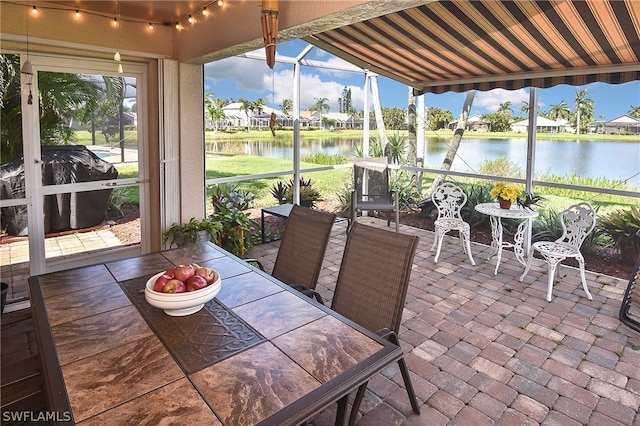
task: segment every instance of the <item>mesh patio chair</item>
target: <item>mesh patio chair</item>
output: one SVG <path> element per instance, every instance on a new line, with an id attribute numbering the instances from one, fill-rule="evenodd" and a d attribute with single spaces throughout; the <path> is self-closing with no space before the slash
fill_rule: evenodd
<path id="1" fill-rule="evenodd" d="M 414 257 L 419 237 L 391 232 L 355 222 L 348 236 L 332 302 L 331 309 L 348 318 L 365 328 L 375 332 L 395 344 L 400 345 L 397 334 L 399 330 Z M 404 358 L 400 358 L 399 366 L 412 407 L 415 413 L 419 414 L 419 408 Z M 367 386 L 366 383 L 359 387 L 354 401 L 349 424 L 354 423 Z M 346 397 L 340 404 L 346 404 Z"/>
<path id="2" fill-rule="evenodd" d="M 360 158 L 354 158 L 354 190 L 352 191 L 351 208 L 351 216 L 348 230 L 350 230 L 356 220 L 358 211 L 387 211 L 387 225 L 390 226 L 391 214 L 393 211 L 394 215 L 396 232 L 399 232 L 399 209 L 398 194 L 390 189 L 388 161 L 386 157 L 364 157 Z"/>
<path id="3" fill-rule="evenodd" d="M 272 272 L 272 276 L 322 303 L 322 298 L 315 290 L 332 228 L 336 214 L 315 210 L 297 205 L 294 205 L 288 217 Z M 262 264 L 257 259 L 247 259 L 247 261 L 257 264 L 260 269 L 265 270 Z"/>
<path id="4" fill-rule="evenodd" d="M 438 262 L 443 240 L 445 234 L 453 230 L 457 230 L 462 248 L 467 255 L 472 265 L 476 265 L 472 256 L 470 244 L 470 225 L 461 218 L 461 210 L 467 201 L 467 196 L 461 188 L 451 183 L 443 183 L 436 188 L 432 195 L 432 200 L 438 211 L 438 217 L 434 223 L 435 233 L 435 237 L 434 242 L 431 248 L 432 253 L 437 248 L 436 254 L 434 258 L 434 263 Z"/>
<path id="5" fill-rule="evenodd" d="M 533 243 L 525 270 L 518 281 L 522 281 L 529 271 L 535 250 L 539 252 L 547 262 L 548 272 L 548 286 L 546 300 L 551 302 L 553 285 L 556 270 L 563 260 L 570 257 L 574 258 L 578 261 L 582 285 L 588 299 L 592 301 L 592 296 L 588 289 L 585 274 L 585 264 L 584 259 L 580 251 L 581 245 L 594 228 L 596 223 L 596 212 L 588 202 L 583 202 L 572 205 L 558 214 L 563 230 L 562 236 L 554 241 L 540 241 Z"/>
<path id="6" fill-rule="evenodd" d="M 619 318 L 623 323 L 636 331 L 640 332 L 640 289 L 638 288 L 640 285 L 640 258 L 639 258 L 630 277 L 628 285 L 624 295 L 619 313 Z M 640 230 L 635 235 L 640 238 Z"/>

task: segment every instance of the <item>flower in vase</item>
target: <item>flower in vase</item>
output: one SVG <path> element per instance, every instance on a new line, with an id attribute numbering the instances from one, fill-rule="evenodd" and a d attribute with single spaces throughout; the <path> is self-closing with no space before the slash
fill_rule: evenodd
<path id="1" fill-rule="evenodd" d="M 504 182 L 500 182 L 492 189 L 490 195 L 496 199 L 500 199 L 507 200 L 513 203 L 517 201 L 522 192 L 522 190 L 514 184 L 509 184 Z"/>

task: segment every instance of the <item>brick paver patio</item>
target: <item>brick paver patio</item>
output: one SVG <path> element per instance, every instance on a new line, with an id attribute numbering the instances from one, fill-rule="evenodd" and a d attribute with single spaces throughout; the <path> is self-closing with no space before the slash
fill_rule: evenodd
<path id="1" fill-rule="evenodd" d="M 520 425 L 640 425 L 640 335 L 618 321 L 618 310 L 628 280 L 587 272 L 587 281 L 594 300 L 589 301 L 583 291 L 577 268 L 562 267 L 562 279 L 554 285 L 552 302 L 545 301 L 547 281 L 546 264 L 536 260 L 524 282 L 517 281 L 523 269 L 511 252 L 505 251 L 498 274 L 494 277 L 495 259 L 487 260 L 489 246 L 471 244 L 477 266 L 470 265 L 456 238 L 446 236 L 438 265 L 434 263 L 430 248 L 433 242 L 433 232 L 401 225 L 400 232 L 418 235 L 420 239 L 407 296 L 400 335 L 404 351 L 421 407 L 421 416 L 413 414 L 396 365 L 375 376 L 369 384 L 367 395 L 361 406 L 359 425 Z M 317 288 L 330 306 L 346 238 L 346 222 L 338 222 L 334 226 Z M 254 246 L 247 256 L 261 259 L 270 272 L 278 250 L 278 241 Z M 333 425 L 335 406 L 319 414 L 312 425 Z M 386 221 L 361 217 L 362 223 L 386 228 Z"/>

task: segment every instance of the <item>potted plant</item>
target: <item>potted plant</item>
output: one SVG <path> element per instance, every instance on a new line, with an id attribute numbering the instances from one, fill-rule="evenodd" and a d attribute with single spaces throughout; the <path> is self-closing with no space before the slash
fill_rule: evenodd
<path id="1" fill-rule="evenodd" d="M 163 234 L 163 243 L 171 246 L 175 243 L 178 247 L 203 241 L 217 241 L 218 234 L 222 229 L 222 225 L 207 218 L 200 220 L 193 217 L 185 224 L 173 223 Z"/>
<path id="2" fill-rule="evenodd" d="M 502 182 L 500 182 L 492 189 L 490 194 L 493 198 L 497 199 L 502 209 L 509 209 L 511 206 L 511 204 L 517 202 L 518 198 L 522 193 L 521 189 L 514 184 Z"/>
<path id="3" fill-rule="evenodd" d="M 217 244 L 228 251 L 243 259 L 245 253 L 253 244 L 253 239 L 251 232 L 253 226 L 253 222 L 248 215 L 238 208 L 221 205 L 218 212 L 210 216 L 210 221 L 220 225 L 220 231 L 217 235 Z"/>

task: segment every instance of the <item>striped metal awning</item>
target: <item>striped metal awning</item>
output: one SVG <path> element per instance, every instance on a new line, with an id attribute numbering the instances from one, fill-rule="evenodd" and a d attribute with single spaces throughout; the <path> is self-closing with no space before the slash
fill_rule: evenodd
<path id="1" fill-rule="evenodd" d="M 580 85 L 598 81 L 616 84 L 640 79 L 640 0 L 443 0 L 427 2 L 423 5 L 340 27 L 305 38 L 308 42 L 364 68 L 404 83 L 415 88 L 416 93 L 479 90 L 489 90 L 495 88 L 516 89 L 530 86 L 544 88 L 561 84 Z"/>

